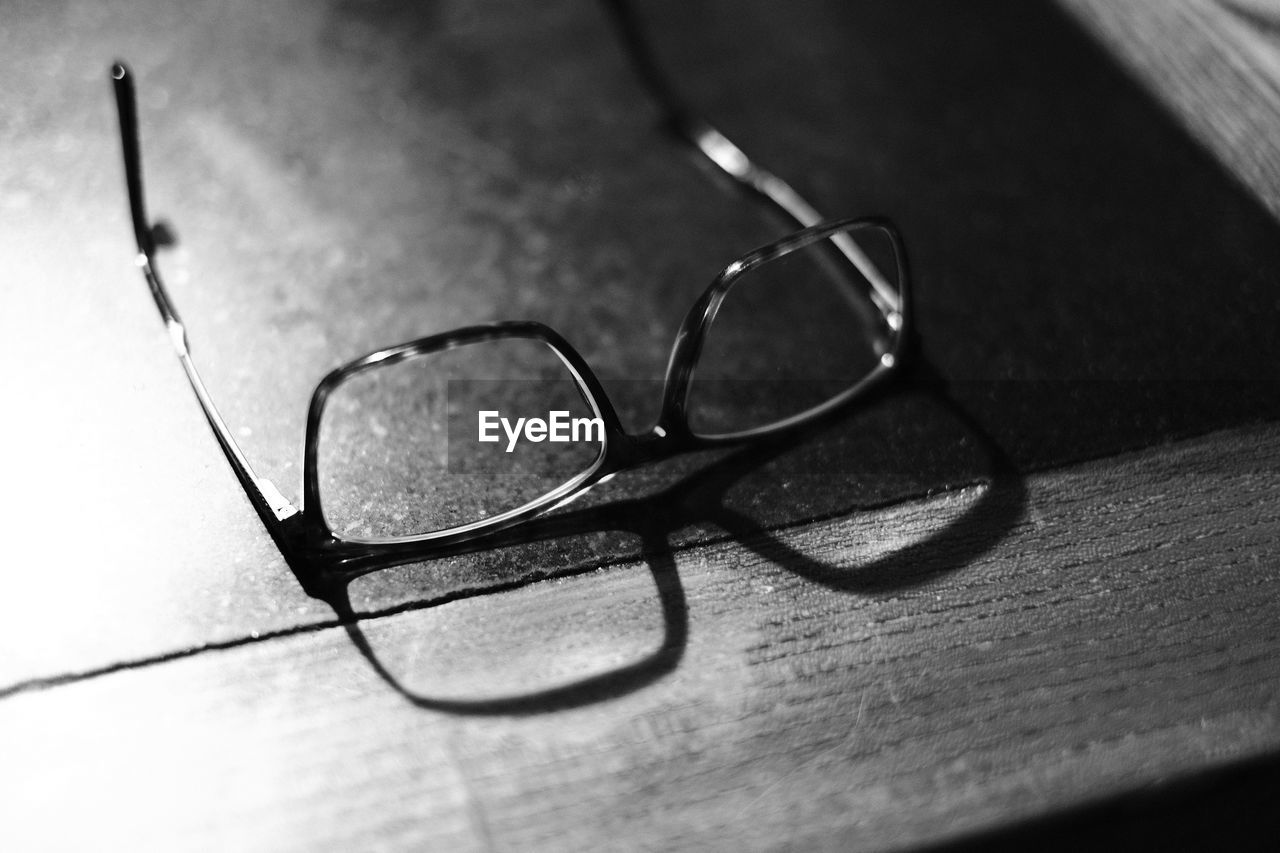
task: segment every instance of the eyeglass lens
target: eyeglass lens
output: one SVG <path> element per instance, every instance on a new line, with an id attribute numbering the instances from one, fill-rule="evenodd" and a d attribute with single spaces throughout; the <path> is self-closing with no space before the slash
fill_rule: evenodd
<path id="1" fill-rule="evenodd" d="M 888 235 L 876 227 L 867 227 L 820 240 L 748 270 L 732 283 L 709 328 L 695 369 L 688 399 L 690 428 L 700 436 L 720 436 L 768 427 L 819 407 L 867 377 L 891 348 L 895 331 L 887 326 L 884 314 L 872 300 L 873 288 L 865 273 L 879 277 L 896 292 L 899 286 L 896 258 Z M 861 271 L 841 249 L 851 237 L 856 243 Z"/>
<path id="2" fill-rule="evenodd" d="M 349 540 L 370 541 L 452 531 L 515 512 L 591 471 L 603 451 L 604 435 L 593 406 L 558 353 L 542 340 L 503 338 L 466 344 L 378 365 L 350 376 L 332 391 L 320 421 L 317 468 L 323 514 L 332 531 Z"/>

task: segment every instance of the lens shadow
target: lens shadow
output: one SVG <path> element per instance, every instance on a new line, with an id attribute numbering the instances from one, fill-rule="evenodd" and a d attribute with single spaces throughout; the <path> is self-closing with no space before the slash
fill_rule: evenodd
<path id="1" fill-rule="evenodd" d="M 778 535 L 766 532 L 754 518 L 721 502 L 714 511 L 714 523 L 759 556 L 831 589 L 870 595 L 889 594 L 925 584 L 972 563 L 991 550 L 1022 520 L 1027 502 L 1026 482 L 1007 453 L 969 412 L 950 395 L 942 379 L 926 366 L 917 368 L 913 387 L 937 410 L 956 425 L 971 442 L 985 470 L 974 482 L 978 497 L 960 501 L 963 507 L 930 508 L 949 517 L 944 519 L 908 520 L 916 535 L 896 547 L 868 549 L 876 555 L 837 564 L 807 555 Z"/>
<path id="2" fill-rule="evenodd" d="M 373 618 L 355 616 L 344 590 L 330 601 L 355 647 L 384 682 L 419 708 L 471 715 L 516 715 L 537 713 L 587 704 L 631 692 L 674 670 L 687 643 L 688 612 L 673 553 L 660 542 L 643 557 L 653 583 L 638 577 L 623 587 L 610 582 L 606 595 L 592 599 L 593 576 L 520 585 L 499 592 L 403 610 Z M 574 583 L 572 590 L 558 584 Z"/>
<path id="3" fill-rule="evenodd" d="M 579 584 L 600 562 L 553 574 L 530 585 L 528 581 L 498 585 L 445 600 L 426 601 L 368 615 L 353 608 L 348 583 L 337 584 L 326 596 L 357 650 L 386 684 L 417 707 L 461 715 L 528 715 L 584 705 L 634 692 L 675 670 L 683 656 L 689 639 L 689 609 L 676 561 L 684 531 L 709 525 L 719 529 L 722 541 L 733 541 L 785 569 L 835 591 L 875 596 L 923 584 L 967 567 L 998 544 L 1021 521 L 1026 501 L 1025 483 L 1006 454 L 950 394 L 934 372 L 923 365 L 915 369 L 911 389 L 917 401 L 927 401 L 932 417 L 920 420 L 899 441 L 937 440 L 940 422 L 959 429 L 981 459 L 970 481 L 981 484 L 979 497 L 900 548 L 892 546 L 865 562 L 832 562 L 804 553 L 789 543 L 786 532 L 736 497 L 747 485 L 755 507 L 788 500 L 786 471 L 796 453 L 847 433 L 859 414 L 833 415 L 785 438 L 739 450 L 653 494 L 557 512 L 473 548 L 518 548 L 530 542 L 614 531 L 638 538 L 653 588 L 627 584 L 620 604 L 604 601 L 592 608 L 590 594 L 544 586 L 553 583 Z M 425 641 L 407 631 L 388 630 L 388 637 L 415 645 L 392 660 L 369 636 L 380 621 L 404 612 L 437 610 L 442 605 L 457 609 L 433 627 L 449 631 L 451 619 L 473 620 L 478 637 L 506 637 L 493 645 L 521 646 L 512 663 L 478 655 L 465 640 Z M 840 517 L 868 507 L 866 481 L 850 476 L 846 493 L 829 489 L 824 510 L 809 504 L 809 521 Z M 655 593 L 661 626 L 656 629 L 636 614 Z M 480 670 L 473 675 L 459 669 L 457 658 L 432 662 L 431 655 L 449 655 L 451 649 L 463 649 L 461 664 Z M 502 623 L 529 613 L 530 607 L 543 608 L 523 626 Z M 882 395 L 871 403 L 873 410 L 894 405 L 896 397 Z M 481 605 L 476 600 L 510 598 L 513 592 L 529 599 Z M 618 636 L 620 626 L 641 638 Z M 397 668 L 406 665 L 414 670 L 409 677 Z"/>

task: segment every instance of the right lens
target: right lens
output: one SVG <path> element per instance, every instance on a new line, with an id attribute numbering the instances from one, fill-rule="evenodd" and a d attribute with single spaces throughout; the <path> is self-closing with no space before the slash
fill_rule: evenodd
<path id="1" fill-rule="evenodd" d="M 693 433 L 712 438 L 777 426 L 816 409 L 857 385 L 888 359 L 901 326 L 898 260 L 889 232 L 870 224 L 841 230 L 752 267 L 732 281 L 708 329 L 690 385 L 687 410 Z"/>
<path id="2" fill-rule="evenodd" d="M 324 518 L 336 535 L 353 541 L 377 541 L 455 531 L 518 511 L 590 472 L 603 454 L 604 432 L 597 410 L 557 352 L 539 339 L 500 337 L 386 362 L 353 374 L 331 391 L 321 418 L 317 470 Z"/>

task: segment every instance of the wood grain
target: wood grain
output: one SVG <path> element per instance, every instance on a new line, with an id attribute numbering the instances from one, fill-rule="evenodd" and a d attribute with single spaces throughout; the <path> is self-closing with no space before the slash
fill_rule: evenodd
<path id="1" fill-rule="evenodd" d="M 1117 3 L 1110 0 L 1058 0 L 1111 48 L 1112 52 L 1134 72 L 1230 170 L 1243 185 L 1251 189 L 1273 214 L 1280 215 L 1280 151 L 1274 142 L 1280 138 L 1280 5 L 1272 0 L 1131 0 Z"/>
<path id="2" fill-rule="evenodd" d="M 11 697 L 0 704 L 2 848 L 121 845 L 301 849 L 392 846 L 442 849 L 775 848 L 886 849 L 942 839 L 1105 798 L 1162 779 L 1271 752 L 1280 737 L 1280 429 L 1232 432 L 993 487 L 978 486 L 849 518 L 651 558 L 641 563 L 363 622 L 360 637 L 403 694 L 376 673 L 342 629 L 319 630 Z M 973 552 L 974 514 L 993 501 L 1021 507 L 1007 536 Z M 555 694 L 554 708 L 521 705 L 520 698 L 595 677 L 595 687 Z M 896 587 L 859 588 L 868 571 L 902 572 Z M 681 606 L 662 611 L 675 587 Z M 680 665 L 663 665 L 663 644 Z"/>

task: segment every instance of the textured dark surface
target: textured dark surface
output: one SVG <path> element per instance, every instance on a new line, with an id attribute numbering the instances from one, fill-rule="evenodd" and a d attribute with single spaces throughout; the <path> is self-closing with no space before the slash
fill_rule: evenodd
<path id="1" fill-rule="evenodd" d="M 17 5 L 6 17 L 6 55 L 25 57 L 7 109 L 5 362 L 10 398 L 21 402 L 5 436 L 21 453 L 9 516 L 17 527 L 56 537 L 67 498 L 88 518 L 57 553 L 34 543 L 20 558 L 50 569 L 22 583 L 38 601 L 70 586 L 88 608 L 110 596 L 113 627 L 87 645 L 46 643 L 6 663 L 5 682 L 323 618 L 324 611 L 298 597 L 208 437 L 133 269 L 105 67 L 113 57 L 129 58 L 139 78 L 143 140 L 153 210 L 173 221 L 181 246 L 163 265 L 214 394 L 259 470 L 294 495 L 303 413 L 312 384 L 327 368 L 379 345 L 492 318 L 538 318 L 563 331 L 609 379 L 656 377 L 684 308 L 724 262 L 779 231 L 662 134 L 600 7 L 561 3 L 532 14 L 518 4 L 329 4 L 265 10 L 234 3 L 177 8 L 142 3 Z M 827 215 L 884 213 L 903 228 L 914 263 L 923 355 L 957 384 L 954 393 L 1023 468 L 1041 467 L 1270 414 L 1280 248 L 1272 223 L 1060 13 L 1045 4 L 807 3 L 786 13 L 755 4 L 644 4 L 659 53 L 689 97 L 742 146 L 796 184 Z M 753 472 L 729 499 L 763 526 L 836 513 L 978 477 L 989 464 L 961 421 L 929 399 L 889 399 Z M 452 560 L 374 580 L 359 605 L 373 608 L 634 554 L 622 540 L 584 537 Z M 657 489 L 674 475 L 656 470 L 614 482 L 597 501 Z M 162 589 L 142 566 L 171 565 Z"/>
<path id="2" fill-rule="evenodd" d="M 664 135 L 600 8 L 589 3 L 441 2 L 62 2 L 5 4 L 0 44 L 11 74 L 0 104 L 0 362 L 8 614 L 0 625 L 0 706 L 43 734 L 23 742 L 25 761 L 77 773 L 77 746 L 99 767 L 86 741 L 42 753 L 57 713 L 72 721 L 105 694 L 119 720 L 148 720 L 120 743 L 139 745 L 196 705 L 215 709 L 178 737 L 195 741 L 240 694 L 286 729 L 330 726 L 329 696 L 276 690 L 265 673 L 301 687 L 341 654 L 362 674 L 343 669 L 354 731 L 391 707 L 399 728 L 358 756 L 387 784 L 359 789 L 374 803 L 440 757 L 428 747 L 407 770 L 388 758 L 419 735 L 442 744 L 451 724 L 406 708 L 333 631 L 315 633 L 340 652 L 270 637 L 331 623 L 331 611 L 304 596 L 245 501 L 201 417 L 135 268 L 106 68 L 126 58 L 136 71 L 151 205 L 180 238 L 163 266 L 212 392 L 258 469 L 295 498 L 305 401 L 327 369 L 383 344 L 490 319 L 538 318 L 563 331 L 622 396 L 660 373 L 684 309 L 727 260 L 778 235 L 778 226 L 724 187 Z M 796 4 L 644 2 L 642 15 L 679 87 L 731 137 L 832 216 L 886 214 L 902 227 L 914 265 L 922 353 L 963 407 L 917 386 L 826 426 L 802 443 L 707 468 L 696 458 L 616 480 L 592 496 L 572 535 L 380 573 L 354 589 L 357 608 L 378 612 L 610 565 L 633 586 L 637 557 L 684 545 L 714 581 L 783 572 L 790 598 L 759 605 L 809 644 L 796 667 L 845 666 L 802 615 L 814 600 L 843 618 L 848 595 L 924 602 L 944 579 L 964 598 L 964 569 L 1010 538 L 1007 569 L 1035 597 L 1054 579 L 1053 543 L 1025 533 L 1029 511 L 1015 478 L 938 536 L 933 516 L 951 497 L 914 504 L 915 526 L 845 529 L 850 512 L 973 482 L 997 467 L 990 438 L 1025 472 L 1275 416 L 1280 240 L 1265 212 L 1053 5 L 1027 2 L 810 2 Z M 1234 599 L 1256 622 L 1201 624 L 1227 590 L 1183 573 L 1225 571 L 1272 584 L 1275 512 L 1226 495 L 1269 495 L 1269 479 L 1248 479 L 1257 444 L 1235 435 L 1198 462 L 1193 477 L 1138 488 L 1134 517 L 1155 519 L 1130 567 L 1145 590 L 1126 604 L 1190 626 L 1182 637 L 1227 692 L 1200 695 L 1221 725 L 1204 741 L 1180 710 L 1178 649 L 1150 661 L 1164 679 L 1132 685 L 1119 662 L 1110 683 L 1122 701 L 1086 698 L 1051 750 L 1114 742 L 1066 786 L 1037 788 L 1047 753 L 1019 753 L 1015 707 L 993 697 L 986 735 L 1028 795 L 1001 797 L 999 776 L 973 771 L 995 821 L 1075 801 L 1101 777 L 1115 790 L 1275 746 L 1268 610 L 1246 590 Z M 622 651 L 582 651 L 587 673 L 685 677 L 714 697 L 718 649 L 697 646 L 680 667 L 681 635 L 649 623 L 680 610 L 671 585 L 605 623 Z M 815 518 L 830 521 L 806 545 L 869 549 L 875 572 L 834 575 L 778 548 L 744 561 L 729 542 Z M 1072 515 L 1063 540 L 1099 533 L 1067 566 L 1101 576 L 1134 546 L 1104 489 Z M 221 671 L 216 658 L 65 691 L 42 684 L 243 643 L 268 660 L 254 685 Z M 1090 607 L 1084 574 L 1036 605 L 1051 622 L 1069 604 L 1091 625 L 1116 616 L 1120 648 L 1148 648 L 1140 619 Z M 818 680 L 819 705 L 792 746 L 818 756 L 847 709 L 846 682 Z M 632 685 L 640 702 L 670 703 L 660 728 L 622 738 L 660 745 L 662 763 L 698 753 L 700 740 L 671 747 L 688 695 L 650 695 Z M 322 749 L 243 790 L 245 811 L 276 828 L 261 806 L 289 780 L 330 774 Z M 226 771 L 203 779 L 213 796 L 238 777 L 224 762 L 282 739 L 241 720 L 224 755 L 193 754 Z M 465 602 L 461 624 L 508 619 L 524 605 L 498 593 Z M 740 599 L 709 596 L 704 631 L 741 629 Z M 482 752 L 487 785 L 505 786 L 520 743 Z M 1124 739 L 1159 718 L 1175 733 L 1143 743 L 1164 763 L 1143 763 Z M 595 612 L 593 575 L 557 582 L 573 608 Z M 1230 504 L 1190 541 L 1168 542 L 1217 498 Z M 884 737 L 886 767 L 913 735 L 909 714 Z M 1086 690 L 1052 694 L 1068 704 L 1089 691 L 1090 637 L 1075 634 Z M 1017 668 L 1004 673 L 1032 698 L 1054 687 Z M 949 769 L 923 759 L 910 771 L 946 790 Z M 1171 527 L 1160 520 L 1170 490 L 1193 493 Z M 714 771 L 771 753 L 746 744 Z M 630 793 L 663 788 L 662 773 L 636 776 Z M 176 827 L 207 826 L 199 808 L 177 812 Z M 758 794 L 787 771 L 763 760 Z M 442 827 L 468 807 L 446 796 Z M 901 674 L 891 665 L 874 676 L 887 692 Z M 783 677 L 760 703 L 789 701 Z M 607 729 L 614 703 L 592 710 Z M 1249 639 L 1265 651 L 1231 657 Z M 913 808 L 897 799 L 884 820 Z M 1092 714 L 1124 711 L 1104 727 Z M 158 717 L 133 715 L 150 700 Z"/>

